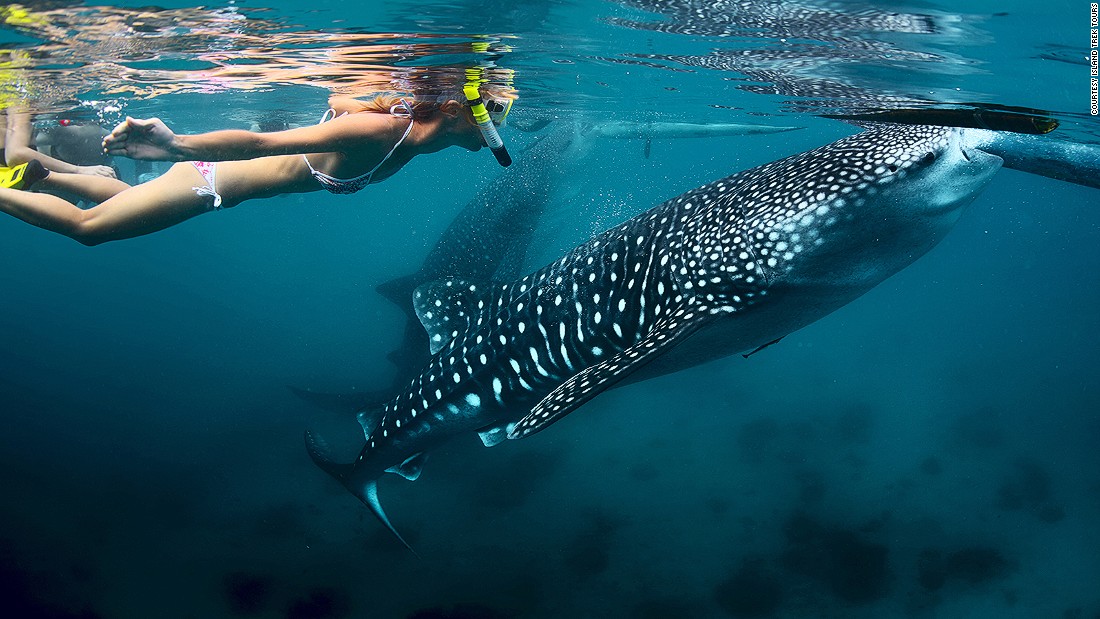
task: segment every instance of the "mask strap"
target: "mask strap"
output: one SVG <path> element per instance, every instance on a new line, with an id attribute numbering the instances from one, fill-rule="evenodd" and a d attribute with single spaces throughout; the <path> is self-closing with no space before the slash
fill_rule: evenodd
<path id="1" fill-rule="evenodd" d="M 411 104 L 403 97 L 398 104 L 391 106 L 389 111 L 391 115 L 400 118 L 412 118 L 413 114 L 413 109 Z"/>

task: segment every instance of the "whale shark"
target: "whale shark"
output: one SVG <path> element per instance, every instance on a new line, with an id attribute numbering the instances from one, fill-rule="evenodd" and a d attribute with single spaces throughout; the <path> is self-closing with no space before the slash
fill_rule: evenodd
<path id="1" fill-rule="evenodd" d="M 486 446 L 538 433 L 621 380 L 668 373 L 731 354 L 759 349 L 849 303 L 936 246 L 1001 166 L 1001 158 L 972 147 L 966 128 L 871 124 L 863 131 L 825 146 L 744 171 L 684 193 L 594 237 L 534 273 L 500 284 L 449 278 L 421 285 L 414 294 L 414 309 L 429 336 L 431 359 L 397 396 L 360 414 L 367 438 L 353 462 L 339 462 L 323 439 L 308 430 L 304 438 L 312 460 L 359 498 L 402 543 L 407 544 L 385 514 L 378 496 L 378 479 L 387 471 L 415 481 L 431 449 L 459 434 L 478 433 Z"/>

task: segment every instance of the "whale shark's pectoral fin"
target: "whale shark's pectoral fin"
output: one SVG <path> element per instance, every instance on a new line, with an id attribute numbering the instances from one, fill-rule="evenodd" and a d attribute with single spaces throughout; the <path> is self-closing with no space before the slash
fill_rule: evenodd
<path id="1" fill-rule="evenodd" d="M 485 447 L 493 447 L 508 439 L 510 430 L 515 425 L 512 423 L 503 423 L 483 428 L 477 431 Z"/>
<path id="2" fill-rule="evenodd" d="M 688 313 L 676 322 L 675 318 L 660 325 L 639 341 L 615 355 L 577 373 L 549 394 L 509 431 L 509 439 L 527 437 L 544 429 L 582 405 L 595 396 L 654 358 L 662 354 L 705 324 L 706 320 L 702 317 Z"/>

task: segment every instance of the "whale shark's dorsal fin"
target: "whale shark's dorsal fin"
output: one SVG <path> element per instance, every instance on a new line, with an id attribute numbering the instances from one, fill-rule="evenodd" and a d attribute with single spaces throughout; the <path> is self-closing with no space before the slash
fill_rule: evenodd
<path id="1" fill-rule="evenodd" d="M 413 303 L 417 316 L 428 334 L 432 355 L 436 354 L 453 339 L 466 331 L 471 313 L 475 314 L 479 312 L 479 285 L 455 278 L 422 284 L 413 293 Z"/>
<path id="2" fill-rule="evenodd" d="M 385 405 L 379 404 L 362 408 L 356 415 L 356 419 L 362 428 L 366 439 L 369 440 L 372 432 L 377 428 L 385 414 Z"/>
<path id="3" fill-rule="evenodd" d="M 649 361 L 663 353 L 706 323 L 705 317 L 687 311 L 660 323 L 642 339 L 615 355 L 582 370 L 560 385 L 543 399 L 509 431 L 508 438 L 513 439 L 527 437 L 546 428 Z"/>

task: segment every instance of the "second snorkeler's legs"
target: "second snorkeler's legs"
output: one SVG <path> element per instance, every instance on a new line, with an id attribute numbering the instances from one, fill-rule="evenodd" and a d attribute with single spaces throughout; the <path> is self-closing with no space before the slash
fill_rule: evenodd
<path id="1" fill-rule="evenodd" d="M 94 245 L 109 241 L 135 237 L 161 230 L 208 211 L 211 198 L 197 195 L 191 188 L 205 181 L 190 163 L 176 164 L 161 176 L 149 182 L 126 189 L 92 208 L 83 210 L 60 198 L 47 194 L 0 188 L 0 212 L 6 213 L 38 227 L 65 235 L 87 245 Z"/>
<path id="2" fill-rule="evenodd" d="M 131 187 L 129 184 L 115 178 L 83 174 L 51 172 L 47 177 L 34 185 L 35 189 L 59 190 L 69 193 L 89 202 L 100 203 L 105 201 Z"/>

